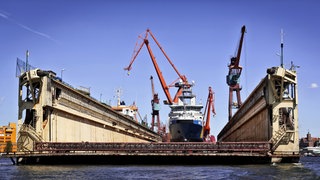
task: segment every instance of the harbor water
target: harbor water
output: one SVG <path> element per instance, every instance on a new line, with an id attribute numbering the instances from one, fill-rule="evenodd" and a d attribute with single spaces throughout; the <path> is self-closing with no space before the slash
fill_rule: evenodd
<path id="1" fill-rule="evenodd" d="M 164 179 L 168 180 L 193 179 L 264 179 L 268 180 L 271 179 L 291 179 L 320 179 L 320 157 L 301 157 L 300 163 L 288 164 L 275 164 L 253 165 L 229 165 L 195 166 L 185 166 L 165 165 L 158 166 L 154 165 L 150 166 L 136 165 L 121 166 L 105 165 L 23 165 L 17 166 L 12 164 L 11 159 L 0 158 L 0 170 L 1 174 L 0 179 L 12 179 L 16 180 L 23 179 L 93 179 L 121 179 L 125 180 L 130 179 Z"/>

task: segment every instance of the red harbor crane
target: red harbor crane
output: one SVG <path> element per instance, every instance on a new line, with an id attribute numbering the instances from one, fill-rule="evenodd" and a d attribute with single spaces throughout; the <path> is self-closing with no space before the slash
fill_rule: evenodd
<path id="1" fill-rule="evenodd" d="M 185 75 L 180 74 L 176 67 L 175 66 L 165 52 L 155 37 L 150 30 L 151 29 L 147 29 L 144 37 L 140 36 L 138 38 L 142 38 L 143 42 L 141 43 L 136 51 L 135 50 L 131 60 L 131 61 L 128 67 L 124 68 L 125 70 L 130 71 L 133 63 L 144 45 L 146 45 L 147 48 L 153 64 L 161 84 L 163 90 L 166 96 L 167 100 L 168 101 L 164 101 L 165 104 L 167 104 L 171 105 L 178 102 L 178 98 L 181 94 L 182 92 L 182 88 L 181 84 L 177 83 L 175 83 L 175 87 L 179 88 L 178 89 L 173 99 L 172 98 L 169 91 L 169 87 L 172 87 L 172 85 L 168 86 L 164 78 L 153 53 L 149 44 L 149 39 L 148 41 L 149 34 L 162 52 L 170 64 L 177 74 L 179 79 L 181 80 L 182 84 L 186 85 L 190 85 L 189 84 Z"/>
<path id="2" fill-rule="evenodd" d="M 150 77 L 151 82 L 152 94 L 152 98 L 151 102 L 152 108 L 152 116 L 151 129 L 154 130 L 155 117 L 157 117 L 157 121 L 158 133 L 160 133 L 160 117 L 159 112 L 160 108 L 160 104 L 159 100 L 158 95 L 159 94 L 155 93 L 153 80 L 153 76 Z"/>
<path id="3" fill-rule="evenodd" d="M 204 116 L 205 115 L 204 119 L 206 120 L 204 125 L 203 128 L 203 138 L 205 142 L 215 142 L 215 140 L 214 136 L 211 136 L 210 133 L 210 126 L 211 112 L 212 112 L 214 116 L 216 114 L 214 106 L 214 92 L 213 92 L 211 87 L 209 87 L 209 92 L 205 108 Z"/>
<path id="4" fill-rule="evenodd" d="M 142 43 L 137 45 L 133 54 L 132 58 L 128 67 L 124 68 L 125 70 L 130 71 L 133 63 L 144 45 L 146 46 L 151 59 L 162 87 L 167 99 L 164 103 L 169 105 L 178 104 L 179 97 L 181 97 L 183 89 L 193 86 L 188 81 L 185 75 L 180 74 L 175 66 L 165 52 L 155 37 L 148 28 L 144 36 L 138 36 L 143 40 Z M 150 35 L 161 51 L 174 70 L 179 78 L 169 85 L 168 86 L 166 82 L 159 67 L 155 57 L 149 44 L 149 40 L 148 39 L 149 35 Z M 210 109 L 214 114 L 213 97 L 213 93 L 210 87 L 209 90 L 208 104 L 206 110 L 207 117 L 206 121 L 205 126 L 202 130 L 202 133 L 206 133 L 206 137 L 209 137 L 210 129 Z M 157 96 L 154 91 L 153 78 L 151 78 L 151 86 L 153 87 L 152 91 L 153 95 L 152 106 L 153 113 L 152 124 L 152 130 L 154 127 L 154 119 L 158 112 L 154 105 L 157 103 L 154 102 L 159 102 L 159 98 Z M 177 87 L 178 89 L 173 99 L 171 96 L 169 90 L 170 87 Z M 159 124 L 160 118 L 158 121 L 158 129 L 164 129 L 163 134 L 165 131 L 165 129 L 161 127 L 160 122 Z M 179 82 L 176 81 L 179 80 Z"/>
<path id="5" fill-rule="evenodd" d="M 229 72 L 227 76 L 226 77 L 226 81 L 229 86 L 229 103 L 228 107 L 229 115 L 229 120 L 231 119 L 232 115 L 232 109 L 235 108 L 240 108 L 242 104 L 241 99 L 240 91 L 241 89 L 239 82 L 240 76 L 241 76 L 242 68 L 239 64 L 240 60 L 242 46 L 244 37 L 244 33 L 246 32 L 246 29 L 244 25 L 241 29 L 241 35 L 238 50 L 236 57 L 232 57 L 230 60 L 230 64 L 228 66 L 229 68 Z M 237 100 L 237 102 L 233 102 L 233 92 L 236 92 Z"/>

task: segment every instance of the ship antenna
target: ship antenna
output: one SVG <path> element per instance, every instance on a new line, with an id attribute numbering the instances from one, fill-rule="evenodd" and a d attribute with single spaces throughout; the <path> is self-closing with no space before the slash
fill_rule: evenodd
<path id="1" fill-rule="evenodd" d="M 283 69 L 283 49 L 284 43 L 283 39 L 284 33 L 282 28 L 281 31 L 281 53 L 280 58 L 281 62 L 281 66 Z"/>

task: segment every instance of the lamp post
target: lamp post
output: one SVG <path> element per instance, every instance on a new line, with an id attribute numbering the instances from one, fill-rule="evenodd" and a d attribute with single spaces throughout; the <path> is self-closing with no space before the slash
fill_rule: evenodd
<path id="1" fill-rule="evenodd" d="M 63 71 L 65 71 L 65 69 L 62 69 L 61 72 L 61 80 L 62 82 L 63 75 Z"/>

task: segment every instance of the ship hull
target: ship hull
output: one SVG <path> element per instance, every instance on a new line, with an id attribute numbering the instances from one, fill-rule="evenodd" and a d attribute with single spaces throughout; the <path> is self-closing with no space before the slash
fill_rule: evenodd
<path id="1" fill-rule="evenodd" d="M 170 129 L 171 141 L 174 142 L 201 142 L 203 141 L 202 134 L 202 121 L 200 120 L 170 120 L 169 131 Z"/>

